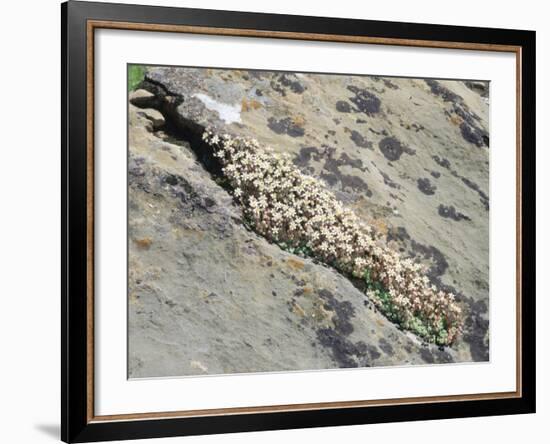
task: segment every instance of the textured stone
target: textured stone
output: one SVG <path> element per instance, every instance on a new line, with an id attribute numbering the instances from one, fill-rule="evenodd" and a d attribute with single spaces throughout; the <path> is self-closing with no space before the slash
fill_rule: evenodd
<path id="1" fill-rule="evenodd" d="M 363 293 L 332 269 L 284 251 L 247 229 L 242 222 L 240 209 L 234 206 L 231 196 L 211 179 L 186 144 L 175 144 L 147 131 L 147 120 L 131 105 L 130 112 L 129 198 L 129 371 L 131 377 L 167 376 L 295 370 L 425 363 L 420 351 L 425 348 L 415 338 L 403 332 L 370 306 Z"/>
<path id="2" fill-rule="evenodd" d="M 155 94 L 143 89 L 139 89 L 134 91 L 130 92 L 129 97 L 130 103 L 138 107 L 143 108 L 147 108 L 153 106 L 155 99 Z"/>
<path id="3" fill-rule="evenodd" d="M 165 121 L 164 117 L 158 110 L 150 108 L 145 109 L 141 109 L 138 113 L 145 118 L 151 123 L 150 127 L 154 130 L 156 130 L 164 126 L 166 122 Z"/>
<path id="4" fill-rule="evenodd" d="M 220 212 L 232 210 L 231 225 L 222 225 L 237 256 L 232 256 L 239 269 L 259 278 L 254 283 L 238 275 L 229 274 L 224 287 L 207 285 L 211 273 L 217 273 L 233 259 L 222 254 L 223 248 L 190 241 L 187 231 L 180 238 L 161 240 L 145 232 L 136 234 L 136 239 L 151 238 L 150 249 L 138 249 L 136 242 L 129 242 L 137 256 L 152 254 L 160 247 L 177 257 L 176 251 L 209 251 L 209 256 L 182 262 L 203 264 L 200 282 L 205 282 L 209 303 L 204 313 L 194 307 L 197 326 L 211 317 L 220 320 L 211 334 L 206 327 L 190 333 L 192 338 L 207 337 L 200 347 L 204 354 L 193 354 L 189 344 L 173 358 L 173 374 L 200 373 L 204 365 L 207 373 L 245 371 L 318 368 L 325 366 L 368 365 L 395 364 L 425 362 L 429 360 L 488 361 L 489 249 L 489 198 L 488 99 L 479 92 L 482 85 L 474 87 L 464 82 L 354 76 L 317 76 L 249 71 L 158 67 L 147 70 L 144 86 L 156 96 L 155 105 L 176 128 L 175 137 L 189 141 L 202 161 L 183 168 L 191 150 L 161 141 L 155 134 L 147 134 L 147 143 L 138 149 L 136 144 L 136 173 L 143 172 L 148 180 L 137 189 L 144 193 L 136 201 L 162 195 L 177 186 L 180 194 L 187 188 L 174 178 L 155 184 L 153 172 L 164 168 L 150 158 L 152 150 L 168 161 L 176 156 L 173 173 L 189 182 L 190 172 L 203 174 L 200 183 L 206 184 L 205 153 L 198 148 L 197 140 L 204 127 L 254 138 L 280 152 L 290 153 L 299 169 L 324 180 L 335 195 L 386 236 L 395 248 L 430 267 L 429 276 L 435 285 L 456 292 L 467 317 L 464 335 L 446 351 L 422 347 L 370 308 L 375 322 L 364 311 L 365 296 L 345 279 L 327 268 L 299 259 L 310 267 L 307 273 L 294 274 L 295 280 L 315 280 L 311 295 L 327 288 L 339 302 L 349 302 L 354 306 L 353 332 L 346 337 L 333 323 L 312 326 L 307 306 L 311 301 L 289 296 L 303 287 L 291 287 L 292 274 L 284 284 L 276 280 L 288 273 L 285 257 L 291 256 L 242 228 L 237 210 L 226 200 L 219 200 L 225 192 L 220 188 L 191 187 L 194 193 L 217 203 L 205 209 L 213 225 Z M 271 340 L 285 348 L 281 335 L 291 335 L 290 356 L 298 352 L 304 355 L 289 362 L 275 352 L 275 348 L 254 342 L 253 352 L 248 346 L 236 348 L 226 343 L 220 329 L 231 325 L 250 345 L 255 327 L 270 333 Z M 246 294 L 250 315 L 273 317 L 273 327 L 253 322 L 245 334 L 243 325 L 236 327 L 221 313 L 236 294 Z M 253 245 L 260 246 L 272 265 L 267 275 L 239 256 Z M 222 347 L 228 347 L 227 355 L 248 352 L 230 364 L 211 361 Z M 142 349 L 132 361 L 135 375 L 152 374 L 158 370 L 139 370 L 138 361 L 148 354 Z M 202 239 L 217 239 L 222 235 L 210 225 Z M 153 351 L 166 338 L 147 345 L 158 359 L 166 350 Z M 161 329 L 143 319 L 138 329 Z M 194 208 L 186 225 L 203 216 Z M 395 353 L 390 359 L 380 348 L 380 338 L 384 338 L 383 347 Z M 313 277 L 314 271 L 332 276 L 334 281 Z M 178 211 L 170 199 L 172 220 Z M 187 283 L 190 295 L 200 290 Z M 283 320 L 283 305 L 292 322 Z M 209 267 L 207 257 L 219 259 Z M 231 287 L 240 281 L 247 283 L 237 289 Z M 242 229 L 249 237 L 235 237 Z M 308 321 L 297 321 L 303 311 Z M 214 301 L 225 301 L 217 310 Z M 304 343 L 316 343 L 310 350 Z M 185 279 L 184 272 L 175 279 Z M 265 305 L 272 307 L 267 315 Z M 439 210 L 453 207 L 454 211 Z"/>

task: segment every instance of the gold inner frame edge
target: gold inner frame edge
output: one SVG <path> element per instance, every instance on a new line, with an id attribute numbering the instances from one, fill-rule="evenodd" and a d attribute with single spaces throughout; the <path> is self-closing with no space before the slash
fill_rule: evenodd
<path id="1" fill-rule="evenodd" d="M 214 27 L 138 23 L 118 21 L 87 20 L 87 78 L 86 82 L 87 94 L 87 145 L 86 149 L 87 165 L 87 303 L 87 423 L 211 416 L 218 416 L 319 410 L 397 405 L 519 398 L 522 394 L 522 335 L 522 311 L 521 270 L 522 241 L 521 237 L 522 219 L 521 209 L 522 195 L 521 183 L 522 175 L 522 109 L 521 105 L 522 91 L 522 46 L 479 43 L 407 39 L 275 31 Z M 483 393 L 458 395 L 412 397 L 376 400 L 345 401 L 246 407 L 239 407 L 163 412 L 151 412 L 95 416 L 94 410 L 94 270 L 94 34 L 94 30 L 100 28 L 137 31 L 187 33 L 192 34 L 316 41 L 430 48 L 455 49 L 514 53 L 516 57 L 516 390 L 512 392 Z"/>

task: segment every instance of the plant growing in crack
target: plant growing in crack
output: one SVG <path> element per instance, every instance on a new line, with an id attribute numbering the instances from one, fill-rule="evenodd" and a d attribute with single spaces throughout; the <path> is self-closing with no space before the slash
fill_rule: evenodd
<path id="1" fill-rule="evenodd" d="M 374 229 L 356 216 L 352 210 L 343 206 L 321 181 L 301 173 L 292 163 L 289 156 L 276 153 L 267 147 L 261 146 L 257 140 L 225 134 L 219 135 L 206 129 L 201 137 L 213 150 L 222 167 L 223 176 L 232 191 L 234 199 L 242 208 L 248 225 L 258 233 L 287 251 L 307 255 L 333 267 L 345 275 L 361 279 L 365 282 L 367 296 L 385 316 L 405 329 L 409 330 L 427 341 L 442 345 L 450 345 L 461 331 L 463 322 L 460 307 L 453 294 L 442 291 L 430 283 L 424 266 L 400 255 L 388 246 Z"/>

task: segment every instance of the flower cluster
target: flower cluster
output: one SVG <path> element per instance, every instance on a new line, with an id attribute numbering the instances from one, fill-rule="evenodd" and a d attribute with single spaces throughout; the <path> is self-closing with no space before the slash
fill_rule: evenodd
<path id="1" fill-rule="evenodd" d="M 257 140 L 223 134 L 217 135 L 207 129 L 203 134 L 203 140 L 214 150 L 213 154 L 220 162 L 224 176 L 233 192 L 234 199 L 242 208 L 247 221 L 254 230 L 271 241 L 290 251 L 303 253 L 334 267 L 341 272 L 364 280 L 367 296 L 388 318 L 430 342 L 445 345 L 451 344 L 461 330 L 462 320 L 461 311 L 452 294 L 441 291 L 429 283 L 424 266 L 400 255 L 389 247 L 374 229 L 359 219 L 353 211 L 343 206 L 321 181 L 301 173 L 292 163 L 288 155 L 282 155 L 260 145 Z"/>

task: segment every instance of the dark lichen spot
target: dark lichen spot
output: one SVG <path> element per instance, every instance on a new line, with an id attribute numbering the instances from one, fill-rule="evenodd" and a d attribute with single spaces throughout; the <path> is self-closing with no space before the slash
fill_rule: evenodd
<path id="1" fill-rule="evenodd" d="M 362 171 L 364 171 L 362 159 L 351 158 L 347 153 L 343 152 L 342 152 L 338 160 L 338 165 L 341 166 L 345 165 L 354 168 L 359 169 Z"/>
<path id="2" fill-rule="evenodd" d="M 333 358 L 340 368 L 350 368 L 357 367 L 361 364 L 357 360 L 366 355 L 366 345 L 362 342 L 354 343 L 345 337 L 339 334 L 333 328 L 323 328 L 318 330 L 317 331 L 317 338 L 322 346 L 329 348 L 331 350 Z"/>
<path id="3" fill-rule="evenodd" d="M 457 175 L 467 187 L 477 192 L 480 197 L 480 200 L 483 205 L 488 212 L 489 209 L 489 196 L 481 190 L 479 186 L 477 184 L 465 177 L 459 176 Z"/>
<path id="4" fill-rule="evenodd" d="M 432 263 L 432 265 L 427 272 L 427 276 L 433 281 L 443 275 L 448 268 L 448 263 L 444 255 L 440 250 L 433 246 L 427 246 L 420 244 L 413 239 L 411 243 L 413 249 L 416 253 L 420 253 L 424 254 L 425 258 L 430 259 Z"/>
<path id="5" fill-rule="evenodd" d="M 279 82 L 284 86 L 290 88 L 291 91 L 297 94 L 301 94 L 305 91 L 305 87 L 299 82 L 294 74 L 282 74 L 279 78 Z"/>
<path id="6" fill-rule="evenodd" d="M 481 96 L 485 98 L 489 98 L 489 82 L 473 81 L 465 81 L 464 84 L 466 86 L 473 91 L 477 93 Z"/>
<path id="7" fill-rule="evenodd" d="M 456 104 L 453 107 L 453 112 L 460 117 L 463 121 L 460 125 L 460 130 L 462 135 L 465 140 L 477 146 L 478 147 L 489 146 L 489 133 L 481 127 L 479 123 L 481 119 L 476 114 L 471 112 L 467 107 Z"/>
<path id="8" fill-rule="evenodd" d="M 355 96 L 348 99 L 356 106 L 356 111 L 364 113 L 368 115 L 372 115 L 380 112 L 381 103 L 379 98 L 370 92 L 352 85 L 348 85 L 347 89 L 355 94 Z"/>
<path id="9" fill-rule="evenodd" d="M 319 162 L 324 160 L 323 169 L 319 176 L 331 186 L 335 186 L 339 182 L 344 190 L 347 188 L 356 191 L 364 192 L 368 197 L 372 196 L 372 192 L 365 181 L 358 176 L 345 174 L 341 173 L 340 168 L 343 166 L 348 166 L 364 172 L 368 170 L 360 159 L 353 158 L 344 152 L 338 157 L 335 157 L 336 149 L 327 145 L 322 145 L 323 150 L 315 147 L 302 147 L 293 161 L 296 166 L 309 173 L 314 172 L 313 168 L 309 165 L 312 160 Z"/>
<path id="10" fill-rule="evenodd" d="M 473 360 L 477 362 L 489 361 L 489 341 L 487 336 L 487 332 L 489 327 L 489 321 L 483 318 L 478 314 L 474 313 L 473 315 L 467 317 L 465 323 L 465 332 L 463 336 L 465 341 L 469 343 L 470 352 Z"/>
<path id="11" fill-rule="evenodd" d="M 371 360 L 375 360 L 381 357 L 381 353 L 378 350 L 376 346 L 368 344 L 366 348 L 369 356 Z"/>
<path id="12" fill-rule="evenodd" d="M 349 103 L 341 100 L 336 102 L 336 110 L 343 113 L 349 113 L 353 110 L 352 109 Z"/>
<path id="13" fill-rule="evenodd" d="M 466 220 L 470 221 L 472 219 L 471 218 L 457 211 L 454 206 L 447 206 L 440 204 L 438 208 L 438 213 L 441 217 L 448 218 L 449 218 L 456 221 Z"/>
<path id="14" fill-rule="evenodd" d="M 483 131 L 476 127 L 469 125 L 464 121 L 460 126 L 461 135 L 466 141 L 473 144 L 478 147 L 488 146 L 489 140 L 488 136 Z"/>
<path id="15" fill-rule="evenodd" d="M 420 191 L 426 195 L 434 195 L 437 188 L 436 186 L 432 184 L 428 178 L 419 178 L 417 181 L 417 186 Z"/>
<path id="16" fill-rule="evenodd" d="M 324 307 L 326 310 L 330 310 L 334 312 L 333 321 L 336 332 L 342 335 L 347 336 L 353 332 L 354 328 L 350 321 L 355 315 L 355 310 L 352 304 L 348 301 L 338 301 L 330 291 L 326 289 L 321 289 L 318 293 L 319 297 L 324 301 Z"/>
<path id="17" fill-rule="evenodd" d="M 471 125 L 475 126 L 482 120 L 479 116 L 471 111 L 469 109 L 466 105 L 460 104 L 453 104 L 452 111 L 457 115 L 464 121 Z"/>
<path id="18" fill-rule="evenodd" d="M 388 241 L 392 241 L 394 240 L 398 241 L 403 242 L 411 241 L 411 237 L 407 231 L 405 227 L 397 227 L 388 232 Z"/>
<path id="19" fill-rule="evenodd" d="M 426 79 L 425 82 L 429 86 L 432 93 L 433 94 L 442 98 L 446 102 L 463 102 L 463 98 L 460 96 L 454 93 L 447 88 L 443 86 L 437 81 L 433 79 Z"/>
<path id="20" fill-rule="evenodd" d="M 305 87 L 299 82 L 294 74 L 286 73 L 285 74 L 281 74 L 274 78 L 270 83 L 272 89 L 277 92 L 283 96 L 286 96 L 288 90 L 292 91 L 292 92 L 297 94 L 301 94 L 305 91 Z"/>
<path id="21" fill-rule="evenodd" d="M 440 158 L 439 156 L 435 155 L 431 157 L 433 158 L 433 160 L 440 166 L 444 168 L 449 169 L 451 165 L 449 161 L 448 160 L 444 158 Z"/>
<path id="22" fill-rule="evenodd" d="M 321 345 L 330 349 L 333 358 L 339 367 L 345 368 L 349 367 L 370 366 L 369 360 L 377 359 L 380 355 L 374 346 L 365 344 L 363 341 L 354 342 L 347 338 L 353 331 L 353 326 L 349 320 L 356 314 L 353 305 L 348 301 L 339 301 L 328 289 L 321 289 L 318 294 L 323 303 L 325 309 L 334 312 L 332 319 L 335 328 L 328 327 L 319 329 L 316 332 L 317 338 Z"/>
<path id="23" fill-rule="evenodd" d="M 366 195 L 370 197 L 372 193 L 369 188 L 367 183 L 358 176 L 345 174 L 341 173 L 340 168 L 343 166 L 349 166 L 364 171 L 366 170 L 361 160 L 352 158 L 344 152 L 337 158 L 335 155 L 336 149 L 323 144 L 324 152 L 317 151 L 314 159 L 319 161 L 325 158 L 324 170 L 321 174 L 321 178 L 325 180 L 329 185 L 333 186 L 340 182 L 343 189 L 349 188 L 355 191 L 365 192 Z"/>
<path id="24" fill-rule="evenodd" d="M 391 80 L 387 79 L 383 79 L 383 82 L 386 87 L 390 89 L 396 90 L 400 88 L 394 83 Z"/>
<path id="25" fill-rule="evenodd" d="M 142 167 L 146 159 L 142 157 L 132 156 L 129 158 L 128 165 L 128 171 L 129 175 L 141 178 L 145 176 L 145 171 Z"/>
<path id="26" fill-rule="evenodd" d="M 462 180 L 463 183 L 470 188 L 478 193 L 480 197 L 480 201 L 484 207 L 486 211 L 489 211 L 489 197 L 481 190 L 479 186 L 470 180 L 464 177 L 459 174 L 454 170 L 450 169 L 451 174 L 455 177 Z M 486 164 L 488 167 L 488 162 Z"/>
<path id="27" fill-rule="evenodd" d="M 379 348 L 386 354 L 390 356 L 392 356 L 394 355 L 394 351 L 392 345 L 384 338 L 380 338 L 379 343 Z"/>
<path id="28" fill-rule="evenodd" d="M 164 179 L 166 183 L 170 185 L 175 186 L 179 183 L 179 177 L 175 175 L 171 174 L 167 174 Z"/>
<path id="29" fill-rule="evenodd" d="M 433 353 L 438 363 L 449 363 L 454 362 L 454 360 L 452 356 L 448 351 L 443 348 L 439 348 L 439 349 L 433 351 Z"/>
<path id="30" fill-rule="evenodd" d="M 314 147 L 302 147 L 296 156 L 293 160 L 293 163 L 298 167 L 311 173 L 314 170 L 308 165 L 311 161 L 314 154 L 319 154 L 318 148 Z"/>
<path id="31" fill-rule="evenodd" d="M 399 189 L 402 187 L 401 186 L 392 180 L 389 175 L 383 172 L 384 171 L 379 171 L 383 178 L 384 182 L 384 184 L 394 189 Z"/>
<path id="32" fill-rule="evenodd" d="M 399 160 L 404 151 L 402 144 L 394 137 L 385 137 L 380 141 L 378 145 L 380 150 L 386 158 L 390 161 L 394 161 Z"/>
<path id="33" fill-rule="evenodd" d="M 197 195 L 193 188 L 185 178 L 181 176 L 172 174 L 168 174 L 162 178 L 163 182 L 171 186 L 173 194 L 184 202 L 196 199 Z M 204 207 L 205 202 L 202 202 Z"/>
<path id="34" fill-rule="evenodd" d="M 441 173 L 437 171 L 432 171 L 431 170 L 430 175 L 435 178 L 439 178 L 441 175 Z"/>
<path id="35" fill-rule="evenodd" d="M 478 289 L 486 291 L 489 289 L 488 283 L 486 281 L 482 281 L 482 280 L 477 279 L 473 281 L 475 285 Z"/>
<path id="36" fill-rule="evenodd" d="M 278 120 L 271 116 L 268 120 L 268 127 L 274 132 L 278 134 L 286 134 L 292 137 L 300 137 L 304 136 L 305 132 L 303 128 L 295 123 L 292 119 L 288 117 L 283 119 Z"/>
<path id="37" fill-rule="evenodd" d="M 339 179 L 342 185 L 342 188 L 345 189 L 347 188 L 352 190 L 364 192 L 367 197 L 372 197 L 372 192 L 369 188 L 367 183 L 359 177 L 357 176 L 342 174 L 340 174 Z"/>
<path id="38" fill-rule="evenodd" d="M 415 129 L 415 132 L 418 132 L 424 130 L 425 128 L 424 126 L 419 124 L 413 123 L 411 126 L 411 128 Z"/>
<path id="39" fill-rule="evenodd" d="M 472 311 L 474 311 L 476 313 L 487 313 L 488 309 L 486 302 L 482 300 L 478 300 L 472 304 Z"/>
<path id="40" fill-rule="evenodd" d="M 350 137 L 353 142 L 354 142 L 356 146 L 363 148 L 372 148 L 372 142 L 368 141 L 364 136 L 357 131 L 352 129 Z"/>
<path id="41" fill-rule="evenodd" d="M 203 199 L 203 203 L 205 208 L 209 208 L 215 205 L 216 205 L 216 203 L 212 198 L 208 197 L 204 197 Z"/>
<path id="42" fill-rule="evenodd" d="M 426 245 L 422 244 L 411 238 L 405 227 L 398 227 L 396 229 L 389 231 L 387 237 L 388 241 L 397 240 L 403 245 L 410 247 L 410 254 L 412 258 L 420 258 L 426 261 L 430 261 L 432 264 L 428 270 L 427 275 L 434 283 L 441 284 L 438 280 L 439 277 L 443 275 L 448 268 L 448 263 L 442 252 L 434 246 Z"/>
<path id="43" fill-rule="evenodd" d="M 426 363 L 433 364 L 435 361 L 434 357 L 428 348 L 422 348 L 420 351 L 420 355 L 421 357 Z"/>
<path id="44" fill-rule="evenodd" d="M 338 177 L 333 173 L 328 173 L 322 172 L 321 174 L 321 178 L 327 182 L 330 186 L 333 186 L 337 184 L 338 182 Z"/>

